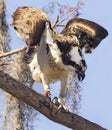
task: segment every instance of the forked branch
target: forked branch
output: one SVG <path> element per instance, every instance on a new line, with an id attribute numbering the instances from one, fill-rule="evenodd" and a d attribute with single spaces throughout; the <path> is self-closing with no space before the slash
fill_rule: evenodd
<path id="1" fill-rule="evenodd" d="M 52 27 L 54 29 L 57 27 L 62 26 L 66 26 L 63 24 L 61 24 L 67 20 L 65 19 L 67 19 L 71 16 L 75 14 L 75 17 L 78 17 L 80 15 L 79 10 L 81 7 L 81 6 L 85 4 L 85 1 L 83 0 L 79 0 L 76 6 L 74 7 L 70 7 L 65 5 L 61 5 L 61 6 L 65 6 L 65 8 L 63 8 L 67 11 L 65 12 L 64 11 L 60 9 L 61 11 L 60 10 L 61 14 L 58 15 L 55 22 L 54 23 Z M 65 16 L 64 12 L 65 13 L 68 14 Z M 60 5 L 59 2 L 58 4 Z M 65 17 L 63 17 L 64 15 Z M 60 6 L 60 8 L 61 8 L 61 7 Z"/>

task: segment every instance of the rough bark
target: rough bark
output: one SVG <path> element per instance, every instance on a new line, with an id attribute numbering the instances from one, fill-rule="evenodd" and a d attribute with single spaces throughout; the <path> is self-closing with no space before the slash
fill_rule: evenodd
<path id="1" fill-rule="evenodd" d="M 8 28 L 6 23 L 5 14 L 5 0 L 0 0 L 0 55 L 7 51 L 8 49 L 8 43 L 9 39 L 8 30 L 7 32 Z M 8 69 L 9 68 L 5 65 L 7 65 L 6 61 L 7 63 L 7 58 L 0 58 L 0 70 L 2 70 L 7 71 Z M 8 120 L 7 116 L 8 118 L 8 110 L 7 112 L 3 114 L 3 116 L 2 121 L 3 119 L 2 129 L 5 129 L 6 130 L 6 126 L 8 129 L 9 130 L 10 130 L 9 127 L 10 126 L 7 126 L 7 124 L 9 121 L 10 120 L 6 121 L 6 117 Z M 1 93 L 5 100 L 6 93 L 1 92 Z"/>
<path id="2" fill-rule="evenodd" d="M 64 111 L 65 110 L 57 110 L 59 109 L 44 96 L 36 92 L 30 88 L 27 87 L 21 83 L 12 78 L 8 75 L 2 71 L 0 71 L 0 88 L 4 90 L 14 96 L 28 104 L 34 108 L 38 111 L 45 115 L 49 119 L 58 123 L 66 126 L 73 129 L 74 130 L 106 130 L 106 129 L 92 122 L 85 119 L 84 118 L 72 113 Z"/>
<path id="3" fill-rule="evenodd" d="M 21 114 L 22 105 L 21 107 L 20 102 L 18 99 L 7 93 L 6 96 L 6 101 L 5 105 L 4 118 L 3 123 L 2 130 L 23 130 L 23 126 L 22 128 L 23 124 Z"/>
<path id="4" fill-rule="evenodd" d="M 8 38 L 7 28 L 8 28 L 5 21 L 5 4 L 4 0 L 0 0 L 0 55 L 4 53 L 6 51 L 6 47 Z M 7 59 L 3 58 L 1 59 L 0 57 L 0 65 L 0 69 L 4 69 L 4 66 L 1 66 L 1 65 L 5 64 L 6 60 Z"/>
<path id="5" fill-rule="evenodd" d="M 23 108 L 23 104 L 20 100 L 9 94 L 6 94 L 6 98 L 5 109 L 4 119 L 3 130 L 24 130 L 23 125 L 23 111 L 22 113 Z M 16 77 L 14 78 L 20 82 L 21 82 L 21 77 L 19 80 L 19 76 L 21 72 L 21 70 L 15 65 L 19 64 L 18 65 L 20 64 L 18 63 L 20 60 L 20 53 L 19 56 L 17 62 L 15 60 L 14 59 L 15 63 L 14 61 L 13 63 L 10 67 L 10 70 L 12 70 L 7 73 L 10 73 L 11 76 Z M 17 70 L 19 69 L 19 73 Z"/>

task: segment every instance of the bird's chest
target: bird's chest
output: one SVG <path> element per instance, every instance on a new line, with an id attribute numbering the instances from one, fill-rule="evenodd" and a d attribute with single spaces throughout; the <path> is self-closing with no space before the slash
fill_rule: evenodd
<path id="1" fill-rule="evenodd" d="M 38 52 L 38 61 L 40 68 L 41 72 L 43 73 L 45 77 L 48 77 L 53 80 L 57 80 L 61 78 L 60 77 L 64 71 L 65 71 L 63 66 L 61 65 L 60 61 L 57 62 L 56 60 L 53 56 L 51 52 L 51 51 L 46 48 L 41 49 L 40 47 L 40 50 Z"/>

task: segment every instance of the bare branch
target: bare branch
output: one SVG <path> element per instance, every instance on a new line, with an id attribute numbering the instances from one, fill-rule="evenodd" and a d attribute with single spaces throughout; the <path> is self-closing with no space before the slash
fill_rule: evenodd
<path id="1" fill-rule="evenodd" d="M 68 127 L 73 129 L 74 130 L 105 130 L 107 129 L 103 128 L 100 126 L 85 119 L 84 118 L 70 112 L 65 112 L 67 111 L 61 110 L 59 111 L 57 107 L 47 99 L 46 98 L 46 97 L 25 86 L 19 82 L 12 78 L 7 74 L 2 71 L 0 71 L 0 88 L 4 90 L 10 94 L 20 99 L 31 106 L 51 120 L 63 125 L 64 125 Z"/>
<path id="2" fill-rule="evenodd" d="M 76 6 L 77 7 L 71 8 L 71 6 L 68 10 L 70 11 L 68 11 L 68 15 L 60 21 L 59 21 L 58 25 L 59 24 L 63 23 L 67 18 L 68 20 L 68 17 L 74 14 L 75 13 L 76 13 L 75 17 L 78 17 L 80 14 L 78 10 L 80 9 L 83 4 L 84 6 L 85 1 L 83 0 L 79 0 L 79 1 Z"/>
<path id="3" fill-rule="evenodd" d="M 60 27 L 65 26 L 65 24 L 58 24 L 55 26 Z"/>
<path id="4" fill-rule="evenodd" d="M 6 66 L 10 64 L 12 64 L 12 62 L 4 62 L 6 63 L 1 63 L 0 66 L 5 66 L 6 64 Z"/>
<path id="5" fill-rule="evenodd" d="M 66 25 L 64 24 L 58 24 L 59 22 L 59 15 L 58 15 L 56 20 L 52 26 L 53 30 L 54 29 L 57 27 L 61 27 Z"/>
<path id="6" fill-rule="evenodd" d="M 43 7 L 43 11 L 44 9 L 46 13 L 47 12 L 48 15 L 50 12 L 50 16 L 48 17 L 51 17 L 54 12 L 56 13 L 57 12 L 56 16 L 57 15 L 56 21 L 54 21 L 54 23 L 52 27 L 54 29 L 57 27 L 59 27 L 61 23 L 62 25 L 63 22 L 67 22 L 65 21 L 70 19 L 68 18 L 74 17 L 78 17 L 80 15 L 79 10 L 81 7 L 82 6 L 85 4 L 85 0 L 79 0 L 77 4 L 77 5 L 72 7 L 67 4 L 60 3 L 59 1 L 53 0 L 49 2 L 47 6 Z"/>
<path id="7" fill-rule="evenodd" d="M 60 12 L 56 19 L 56 20 L 52 26 L 53 30 L 54 29 L 57 27 L 62 26 L 66 26 L 64 24 L 60 24 L 62 23 L 67 19 L 69 19 L 67 18 L 75 14 L 75 17 L 78 17 L 80 15 L 79 10 L 80 9 L 83 4 L 84 6 L 85 1 L 83 0 L 79 0 L 76 6 L 74 7 L 70 7 L 66 5 L 62 5 L 58 3 L 57 3 L 60 8 L 59 7 Z M 66 8 L 66 12 L 64 12 L 62 8 L 64 7 L 65 10 Z M 64 15 L 67 14 L 66 16 Z M 65 16 L 64 18 L 62 17 Z"/>
<path id="8" fill-rule="evenodd" d="M 13 51 L 5 53 L 2 53 L 2 55 L 0 55 L 0 58 L 8 56 L 13 54 L 18 53 L 27 49 L 27 47 L 25 47 L 23 48 L 17 49 Z"/>
<path id="9" fill-rule="evenodd" d="M 52 26 L 53 30 L 54 29 L 56 28 L 59 21 L 59 15 L 58 15 L 56 20 Z"/>

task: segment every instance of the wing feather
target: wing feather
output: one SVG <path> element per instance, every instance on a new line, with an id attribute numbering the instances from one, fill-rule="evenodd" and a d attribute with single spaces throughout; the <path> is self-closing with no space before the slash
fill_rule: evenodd
<path id="1" fill-rule="evenodd" d="M 31 7 L 27 7 L 25 6 L 23 7 L 19 7 L 14 13 L 12 17 L 13 17 L 13 21 L 12 25 L 16 30 L 16 31 L 19 35 L 27 44 L 32 46 L 33 44 L 33 46 L 39 44 L 40 40 L 42 34 L 44 29 L 45 29 L 45 22 L 50 20 L 48 18 L 47 16 L 43 10 L 37 9 Z"/>
<path id="2" fill-rule="evenodd" d="M 80 46 L 82 49 L 85 48 L 85 52 L 87 53 L 91 53 L 92 50 L 96 48 L 99 44 L 108 34 L 107 30 L 100 25 L 94 22 L 80 18 L 74 18 L 70 20 L 67 24 L 63 31 L 61 33 L 66 36 L 68 35 L 71 36 L 75 35 L 78 39 L 80 44 Z"/>

